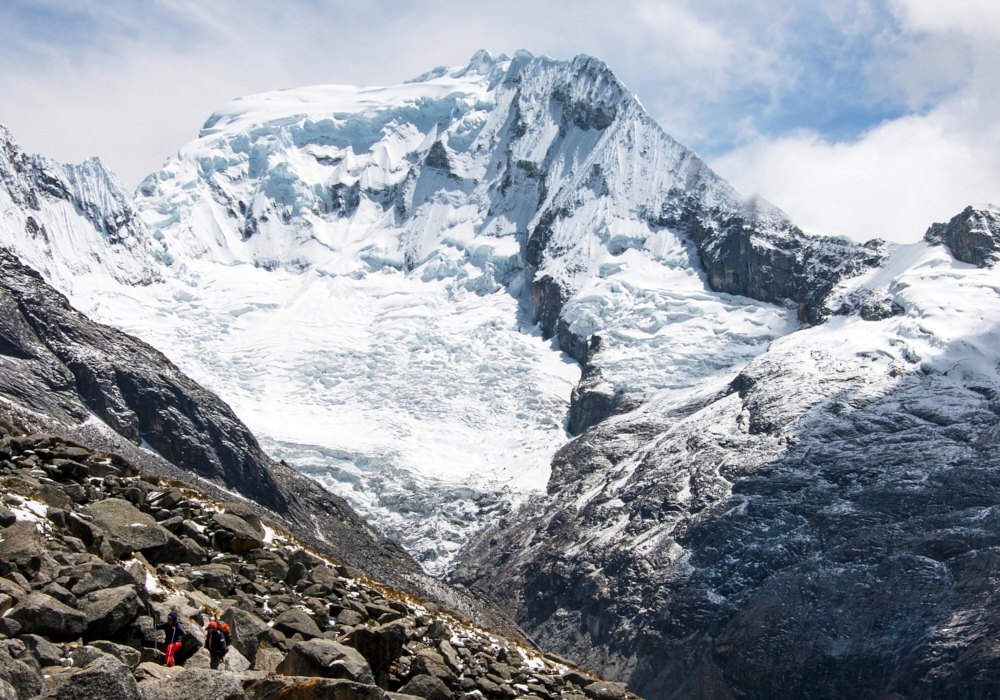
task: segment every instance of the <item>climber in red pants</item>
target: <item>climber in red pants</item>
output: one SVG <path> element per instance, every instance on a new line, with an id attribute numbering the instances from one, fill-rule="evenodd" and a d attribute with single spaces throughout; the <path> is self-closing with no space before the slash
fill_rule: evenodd
<path id="1" fill-rule="evenodd" d="M 184 635 L 183 629 L 178 619 L 178 615 L 176 611 L 171 611 L 168 615 L 166 622 L 156 623 L 156 629 L 166 629 L 166 644 L 165 651 L 166 657 L 165 662 L 167 667 L 173 667 L 175 653 L 181 648 Z"/>

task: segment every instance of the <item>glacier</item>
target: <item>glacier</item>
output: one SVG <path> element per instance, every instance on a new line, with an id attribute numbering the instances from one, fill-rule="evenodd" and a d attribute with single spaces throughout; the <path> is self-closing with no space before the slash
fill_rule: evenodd
<path id="1" fill-rule="evenodd" d="M 587 56 L 560 62 L 521 51 L 511 57 L 477 53 L 466 67 L 439 69 L 402 85 L 370 88 L 319 86 L 238 98 L 211 115 L 196 139 L 140 184 L 135 197 L 134 249 L 104 268 L 69 269 L 82 255 L 25 256 L 85 314 L 145 339 L 229 403 L 273 456 L 320 481 L 405 547 L 430 571 L 442 575 L 467 537 L 546 487 L 552 456 L 569 438 L 568 402 L 581 376 L 580 354 L 562 346 L 600 331 L 607 341 L 589 366 L 603 390 L 641 405 L 653 392 L 681 390 L 720 373 L 731 373 L 801 324 L 793 306 L 711 291 L 695 245 L 663 217 L 692 200 L 702 209 L 751 216 L 767 231 L 791 227 L 785 216 L 765 202 L 745 200 L 688 150 L 664 133 L 601 61 Z M 123 247 L 106 240 L 84 242 L 94 257 Z M 58 228 L 55 238 L 80 249 L 79 235 Z"/>
<path id="2" fill-rule="evenodd" d="M 995 687 L 994 612 L 1000 378 L 998 349 L 1000 208 L 973 206 L 908 246 L 807 235 L 767 201 L 742 196 L 660 128 L 602 62 L 587 55 L 561 62 L 522 51 L 511 57 L 477 53 L 467 66 L 438 68 L 400 86 L 315 86 L 240 98 L 223 107 L 131 197 L 97 159 L 71 167 L 23 154 L 6 131 L 0 131 L 0 240 L 87 314 L 148 341 L 231 405 L 269 454 L 329 488 L 414 555 L 428 572 L 485 594 L 538 641 L 654 700 L 705 697 L 966 697 L 968 688 Z"/>
<path id="3" fill-rule="evenodd" d="M 405 84 L 385 87 L 314 86 L 239 98 L 212 114 L 196 139 L 140 184 L 133 204 L 98 162 L 90 163 L 89 187 L 116 193 L 106 206 L 128 224 L 120 241 L 96 224 L 82 233 L 54 211 L 39 219 L 61 250 L 51 255 L 34 248 L 22 219 L 5 223 L 15 250 L 91 317 L 134 334 L 166 353 L 189 375 L 224 398 L 260 439 L 266 450 L 342 496 L 385 533 L 401 542 L 430 571 L 441 576 L 468 537 L 546 487 L 553 455 L 574 434 L 607 417 L 733 374 L 815 314 L 808 278 L 820 266 L 854 266 L 850 241 L 808 238 L 771 204 L 742 196 L 657 125 L 602 61 L 585 55 L 563 62 L 521 51 L 510 57 L 478 52 L 466 66 L 437 69 Z M 786 256 L 763 275 L 730 269 L 742 246 Z M 73 166 L 65 166 L 63 180 L 74 183 Z M 89 258 L 106 264 L 80 267 Z"/>

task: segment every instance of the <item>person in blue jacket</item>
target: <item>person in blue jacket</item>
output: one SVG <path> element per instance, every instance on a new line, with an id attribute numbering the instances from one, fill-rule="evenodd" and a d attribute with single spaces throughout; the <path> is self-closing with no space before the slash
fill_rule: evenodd
<path id="1" fill-rule="evenodd" d="M 166 657 L 165 662 L 167 667 L 173 667 L 175 654 L 181 648 L 184 636 L 184 631 L 179 621 L 177 611 L 171 611 L 168 615 L 166 622 L 160 622 L 155 625 L 157 631 L 161 629 L 166 630 L 166 644 L 165 651 Z"/>

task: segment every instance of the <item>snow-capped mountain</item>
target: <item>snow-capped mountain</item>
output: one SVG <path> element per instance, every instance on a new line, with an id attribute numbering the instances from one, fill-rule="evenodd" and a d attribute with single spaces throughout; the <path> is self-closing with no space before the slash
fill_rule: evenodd
<path id="1" fill-rule="evenodd" d="M 557 61 L 520 52 L 512 58 L 479 53 L 465 67 L 436 69 L 405 85 L 375 88 L 319 86 L 242 98 L 214 113 L 197 138 L 141 184 L 134 205 L 97 162 L 73 168 L 21 155 L 4 132 L 2 240 L 84 311 L 146 340 L 226 401 L 260 438 L 263 449 L 332 489 L 417 557 L 427 569 L 484 590 L 534 637 L 654 700 L 711 697 L 975 697 L 1000 679 L 999 622 L 991 604 L 995 580 L 1000 375 L 996 335 L 1000 210 L 971 207 L 909 247 L 808 236 L 767 202 L 746 199 L 658 127 L 603 63 L 590 57 Z M 38 246 L 28 215 L 50 243 Z"/>
<path id="2" fill-rule="evenodd" d="M 647 698 L 751 697 L 755 698 L 972 697 L 998 687 L 1000 660 L 995 645 L 1000 629 L 996 598 L 1000 463 L 995 453 L 1000 430 L 1000 270 L 994 267 L 1000 242 L 1000 209 L 989 206 L 968 209 L 948 223 L 931 226 L 924 242 L 895 248 L 880 267 L 836 285 L 829 298 L 833 305 L 850 298 L 880 299 L 896 312 L 880 319 L 845 314 L 779 339 L 728 382 L 707 382 L 592 429 L 557 453 L 547 495 L 530 501 L 516 516 L 483 532 L 462 552 L 455 580 L 484 589 L 541 643 L 623 681 Z"/>
<path id="3" fill-rule="evenodd" d="M 440 573 L 469 534 L 546 484 L 551 457 L 572 432 L 645 401 L 651 392 L 681 389 L 741 366 L 800 323 L 817 306 L 802 272 L 855 260 L 857 247 L 845 241 L 812 242 L 766 202 L 745 200 L 692 153 L 665 134 L 603 63 L 588 56 L 561 62 L 520 52 L 511 58 L 479 52 L 466 67 L 436 70 L 404 85 L 379 88 L 320 86 L 237 99 L 211 116 L 198 138 L 139 186 L 137 204 L 167 267 L 168 284 L 118 297 L 104 293 L 77 300 L 87 312 L 144 337 L 229 401 L 273 453 L 324 482 Z M 760 244 L 768 252 L 792 250 L 771 272 L 764 265 L 745 275 L 737 251 Z M 572 357 L 587 364 L 586 382 L 573 393 L 581 369 L 546 339 L 554 335 Z M 587 342 L 597 332 L 605 339 L 599 352 L 589 352 Z M 575 420 L 566 421 L 571 396 Z"/>
<path id="4" fill-rule="evenodd" d="M 7 129 L 0 124 L 0 232 L 3 244 L 62 290 L 71 293 L 77 288 L 80 276 L 127 285 L 146 285 L 160 280 L 160 267 L 148 232 L 143 225 L 131 196 L 96 157 L 77 165 L 64 165 L 39 156 L 28 156 L 21 151 Z"/>

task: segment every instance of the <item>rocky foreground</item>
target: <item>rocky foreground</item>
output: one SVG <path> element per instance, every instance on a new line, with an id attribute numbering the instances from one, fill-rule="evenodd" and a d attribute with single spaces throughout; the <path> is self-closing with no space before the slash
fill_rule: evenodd
<path id="1" fill-rule="evenodd" d="M 39 698 L 125 700 L 220 699 L 286 700 L 332 698 L 343 700 L 494 698 L 626 700 L 625 685 L 605 682 L 519 640 L 503 639 L 445 610 L 383 586 L 359 570 L 324 558 L 242 503 L 222 503 L 193 488 L 143 472 L 119 456 L 98 454 L 56 434 L 25 434 L 9 421 L 0 420 L 0 700 Z M 204 630 L 210 618 L 227 622 L 233 630 L 233 643 L 222 670 L 210 670 Z M 175 609 L 187 634 L 175 668 L 164 667 L 164 638 L 154 625 Z"/>

